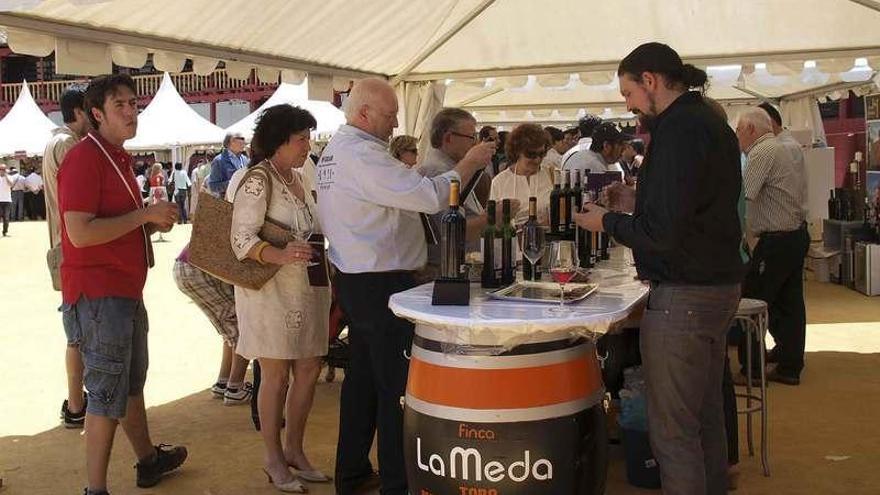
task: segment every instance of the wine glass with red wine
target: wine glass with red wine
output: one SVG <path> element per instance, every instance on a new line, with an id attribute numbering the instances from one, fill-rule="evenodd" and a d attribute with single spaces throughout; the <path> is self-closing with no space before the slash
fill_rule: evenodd
<path id="1" fill-rule="evenodd" d="M 560 313 L 566 313 L 564 305 L 565 301 L 565 285 L 574 277 L 577 272 L 579 264 L 576 247 L 574 241 L 566 240 L 552 241 L 550 248 L 550 272 L 553 280 L 560 285 L 560 304 L 558 308 L 551 308 L 551 312 Z"/>

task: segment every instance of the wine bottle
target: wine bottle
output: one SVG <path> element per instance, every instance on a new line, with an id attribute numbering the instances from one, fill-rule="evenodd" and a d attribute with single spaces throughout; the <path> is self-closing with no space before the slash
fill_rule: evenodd
<path id="1" fill-rule="evenodd" d="M 581 228 L 575 224 L 576 244 L 580 267 L 589 268 L 593 266 L 591 258 L 592 236 L 590 232 L 585 229 Z M 587 189 L 581 186 L 582 194 L 579 210 L 586 200 L 582 197 L 587 195 Z"/>
<path id="2" fill-rule="evenodd" d="M 440 245 L 441 249 L 441 277 L 451 279 L 462 279 L 462 267 L 465 261 L 465 245 L 466 221 L 459 207 L 460 182 L 452 180 L 450 185 L 449 208 L 442 216 L 440 221 L 441 237 Z"/>
<path id="3" fill-rule="evenodd" d="M 523 280 L 540 280 L 541 276 L 540 264 L 540 260 L 533 266 L 530 260 L 526 257 L 524 251 L 522 254 L 522 262 Z M 528 219 L 523 226 L 523 232 L 525 232 L 527 228 L 540 228 L 537 219 L 537 197 L 529 197 L 529 214 Z"/>
<path id="4" fill-rule="evenodd" d="M 572 220 L 572 212 L 571 208 L 572 204 L 571 174 L 571 170 L 565 170 L 564 185 L 562 189 L 561 188 L 560 221 L 559 232 L 565 234 L 567 238 L 571 231 L 570 226 Z"/>
<path id="5" fill-rule="evenodd" d="M 572 202 L 571 210 L 572 214 L 570 220 L 570 228 L 573 233 L 577 226 L 574 221 L 574 213 L 580 213 L 583 203 L 583 197 L 582 193 L 583 191 L 581 175 L 581 170 L 574 170 L 574 178 L 571 189 L 571 204 Z"/>
<path id="6" fill-rule="evenodd" d="M 504 199 L 502 203 L 502 224 L 501 229 L 502 255 L 502 264 L 501 285 L 509 285 L 515 282 L 515 258 L 514 245 L 516 234 L 515 230 L 511 222 L 511 205 L 509 199 Z"/>
<path id="7" fill-rule="evenodd" d="M 490 199 L 487 203 L 487 224 L 482 233 L 481 240 L 481 248 L 483 260 L 483 266 L 481 274 L 481 286 L 484 288 L 496 288 L 500 286 L 498 274 L 496 270 L 500 265 L 500 261 L 496 255 L 496 244 L 500 245 L 500 241 L 496 224 L 496 202 Z"/>
<path id="8" fill-rule="evenodd" d="M 550 227 L 551 233 L 559 233 L 560 217 L 561 212 L 560 203 L 560 197 L 562 193 L 561 188 L 561 172 L 555 170 L 553 171 L 554 181 L 554 187 L 550 194 Z"/>
<path id="9" fill-rule="evenodd" d="M 834 189 L 830 189 L 830 196 L 828 200 L 828 215 L 829 219 L 836 220 L 838 215 L 836 207 L 837 206 Z"/>

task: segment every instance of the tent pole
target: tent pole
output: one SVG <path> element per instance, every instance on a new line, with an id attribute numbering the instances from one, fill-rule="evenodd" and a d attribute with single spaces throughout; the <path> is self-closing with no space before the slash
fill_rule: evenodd
<path id="1" fill-rule="evenodd" d="M 471 104 L 484 99 L 495 94 L 502 92 L 505 89 L 498 87 L 487 90 L 479 93 L 473 96 L 466 98 L 451 106 L 456 107 L 463 107 L 467 105 Z"/>
<path id="2" fill-rule="evenodd" d="M 846 91 L 860 87 L 873 84 L 872 79 L 880 73 L 880 72 L 875 72 L 872 77 L 865 81 L 853 82 L 839 82 L 811 89 L 797 92 L 785 95 L 779 97 L 780 102 L 783 101 L 792 100 L 807 96 L 817 96 L 826 93 L 837 91 Z"/>
<path id="3" fill-rule="evenodd" d="M 880 12 L 880 3 L 876 0 L 849 0 L 852 2 L 858 4 L 875 11 Z"/>
<path id="4" fill-rule="evenodd" d="M 494 3 L 495 0 L 484 0 L 459 21 L 448 31 L 419 54 L 401 70 L 401 72 L 392 78 L 391 85 L 395 86 L 402 80 L 416 67 L 439 49 L 454 36 L 479 16 L 483 12 Z"/>
<path id="5" fill-rule="evenodd" d="M 780 99 L 769 97 L 757 92 L 749 89 L 742 86 L 734 85 L 733 88 L 758 99 L 764 101 L 778 105 Z"/>

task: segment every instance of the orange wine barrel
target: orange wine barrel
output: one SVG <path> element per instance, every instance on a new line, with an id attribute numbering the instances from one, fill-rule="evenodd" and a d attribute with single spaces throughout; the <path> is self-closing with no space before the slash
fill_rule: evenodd
<path id="1" fill-rule="evenodd" d="M 604 493 L 607 459 L 607 443 L 603 399 L 604 389 L 593 343 L 585 339 L 552 341 L 525 344 L 507 350 L 491 345 L 461 345 L 444 338 L 444 333 L 418 324 L 413 344 L 404 410 L 404 448 L 410 494 L 419 495 L 475 495 L 558 494 L 596 495 Z"/>

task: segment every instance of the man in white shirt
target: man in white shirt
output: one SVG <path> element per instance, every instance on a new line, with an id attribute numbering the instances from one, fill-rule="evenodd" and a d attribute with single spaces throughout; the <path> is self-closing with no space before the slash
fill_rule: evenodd
<path id="1" fill-rule="evenodd" d="M 806 168 L 803 147 L 794 137 L 791 132 L 783 127 L 781 115 L 775 107 L 769 103 L 763 102 L 758 106 L 770 116 L 772 127 L 772 132 L 792 160 L 795 168 L 802 177 L 806 177 Z M 801 207 L 803 211 L 808 211 L 808 185 L 806 180 L 801 181 L 800 196 L 802 199 Z"/>
<path id="2" fill-rule="evenodd" d="M 470 149 L 453 169 L 434 177 L 426 177 L 404 166 L 389 154 L 387 142 L 397 124 L 398 105 L 394 91 L 388 83 L 379 79 L 363 79 L 354 85 L 345 108 L 347 124 L 339 129 L 325 149 L 317 166 L 318 215 L 322 229 L 330 244 L 329 260 L 338 268 L 335 282 L 341 306 L 352 323 L 349 327 L 351 361 L 342 386 L 340 412 L 340 426 L 336 465 L 336 490 L 341 495 L 354 494 L 375 479 L 369 457 L 374 435 L 378 432 L 378 455 L 381 477 L 381 493 L 388 495 L 407 494 L 406 470 L 404 465 L 401 397 L 404 393 L 409 363 L 404 355 L 410 350 L 414 329 L 413 324 L 393 315 L 387 306 L 390 295 L 414 287 L 414 274 L 426 261 L 426 243 L 419 213 L 435 213 L 447 207 L 451 181 L 469 182 L 475 172 L 489 164 L 495 143 L 479 144 Z"/>
<path id="3" fill-rule="evenodd" d="M 24 199 L 26 190 L 25 179 L 24 175 L 20 173 L 17 168 L 11 167 L 9 170 L 9 175 L 13 183 L 11 194 L 12 195 L 11 216 L 11 221 L 20 221 L 24 219 L 25 215 L 25 203 Z"/>
<path id="4" fill-rule="evenodd" d="M 91 128 L 84 110 L 85 85 L 76 83 L 69 86 L 61 96 L 60 106 L 64 124 L 53 131 L 52 137 L 47 144 L 43 156 L 43 167 L 46 207 L 50 246 L 50 254 L 46 260 L 52 260 L 49 268 L 53 275 L 53 282 L 58 278 L 58 284 L 55 288 L 60 291 L 61 223 L 59 212 L 57 175 L 67 154 Z M 63 402 L 61 410 L 62 424 L 68 429 L 82 428 L 84 424 L 86 403 L 83 391 L 83 365 L 78 340 L 67 338 L 65 360 L 68 388 L 68 397 Z"/>
<path id="5" fill-rule="evenodd" d="M 624 136 L 612 122 L 603 122 L 594 128 L 589 149 L 579 152 L 562 165 L 564 170 L 580 170 L 584 173 L 601 173 L 613 171 L 624 172 L 621 166 L 617 163 L 623 150 Z"/>
<path id="6" fill-rule="evenodd" d="M 43 191 L 43 181 L 39 172 L 35 169 L 24 179 L 25 189 L 25 207 L 28 217 L 32 220 L 41 219 L 45 218 L 45 203 Z"/>
<path id="7" fill-rule="evenodd" d="M 541 168 L 552 173 L 557 170 L 561 170 L 562 157 L 572 146 L 565 140 L 565 136 L 561 130 L 555 127 L 550 126 L 543 128 L 548 136 L 549 148 L 541 164 Z M 513 157 L 511 161 L 517 161 Z"/>
<path id="8" fill-rule="evenodd" d="M 3 229 L 2 232 L 3 237 L 8 236 L 8 228 L 11 215 L 12 197 L 11 191 L 14 182 L 7 172 L 7 167 L 5 163 L 0 163 L 0 218 L 2 218 Z"/>
<path id="9" fill-rule="evenodd" d="M 602 119 L 592 114 L 587 114 L 578 121 L 578 129 L 580 137 L 576 145 L 572 147 L 562 156 L 560 169 L 565 169 L 582 168 L 579 164 L 584 160 L 583 153 L 589 150 L 592 140 L 592 135 L 595 127 L 602 123 Z"/>

